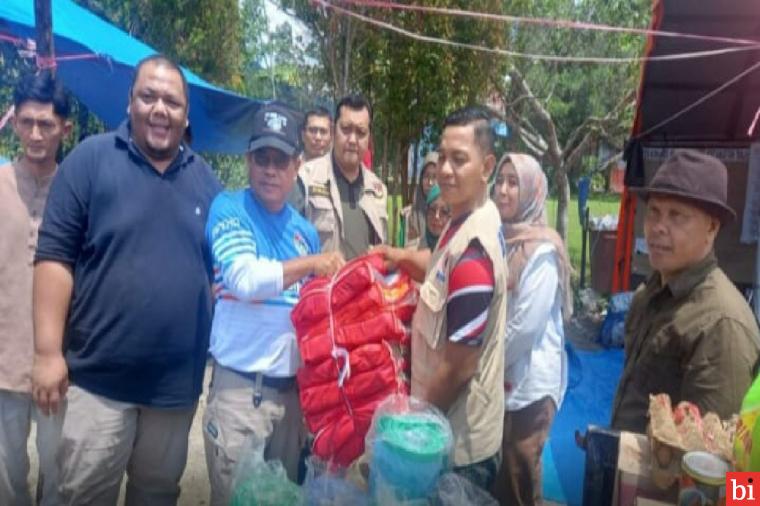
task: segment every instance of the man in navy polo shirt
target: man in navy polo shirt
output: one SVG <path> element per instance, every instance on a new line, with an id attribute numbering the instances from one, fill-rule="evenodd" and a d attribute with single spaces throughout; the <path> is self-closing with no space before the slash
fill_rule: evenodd
<path id="1" fill-rule="evenodd" d="M 62 163 L 52 185 L 40 233 L 34 276 L 35 351 L 32 394 L 43 412 L 66 411 L 58 454 L 61 499 L 64 504 L 116 504 L 124 471 L 128 475 L 126 504 L 177 504 L 180 478 L 186 463 L 188 434 L 201 388 L 211 319 L 210 260 L 204 229 L 210 202 L 221 189 L 208 164 L 181 141 L 188 122 L 188 87 L 179 66 L 158 54 L 139 63 L 129 97 L 128 118 L 116 131 L 86 139 Z"/>

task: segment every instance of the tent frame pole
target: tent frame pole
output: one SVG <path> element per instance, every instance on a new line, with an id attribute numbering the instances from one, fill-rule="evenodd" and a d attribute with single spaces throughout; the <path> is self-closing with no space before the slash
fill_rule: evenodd
<path id="1" fill-rule="evenodd" d="M 40 63 L 48 61 L 54 57 L 54 44 L 52 24 L 52 13 L 51 0 L 34 0 L 35 23 L 36 29 L 36 49 L 38 57 L 38 67 L 40 67 Z M 50 71 L 55 73 L 55 67 L 51 65 Z"/>

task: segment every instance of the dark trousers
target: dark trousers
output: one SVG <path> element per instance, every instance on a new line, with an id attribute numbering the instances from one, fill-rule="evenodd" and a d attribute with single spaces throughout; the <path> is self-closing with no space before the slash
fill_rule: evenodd
<path id="1" fill-rule="evenodd" d="M 501 505 L 520 506 L 542 504 L 542 464 L 541 457 L 556 411 L 555 403 L 549 396 L 544 398 L 516 411 L 506 411 L 504 419 L 504 433 L 502 447 L 503 460 L 501 470 L 493 488 L 493 493 Z"/>
<path id="2" fill-rule="evenodd" d="M 497 452 L 495 455 L 482 461 L 467 465 L 453 468 L 453 472 L 467 479 L 472 483 L 485 491 L 489 491 L 493 485 L 499 469 L 501 461 L 501 452 Z"/>

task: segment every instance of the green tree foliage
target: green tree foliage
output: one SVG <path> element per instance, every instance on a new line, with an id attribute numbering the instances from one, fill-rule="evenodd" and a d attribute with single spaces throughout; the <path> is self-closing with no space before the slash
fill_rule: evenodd
<path id="1" fill-rule="evenodd" d="M 244 91 L 245 85 L 241 71 L 243 64 L 242 42 L 243 24 L 237 0 L 75 0 L 86 7 L 213 83 L 239 91 Z M 243 161 L 239 157 L 223 155 L 206 154 L 205 156 L 225 186 L 231 189 L 247 185 L 247 175 Z"/>
<path id="2" fill-rule="evenodd" d="M 504 115 L 514 134 L 513 148 L 527 151 L 538 157 L 549 174 L 558 197 L 557 227 L 562 236 L 566 236 L 570 181 L 597 163 L 593 154 L 600 139 L 621 149 L 631 124 L 635 95 L 640 68 L 638 64 L 588 64 L 543 62 L 515 59 L 510 61 L 506 79 L 494 83 L 500 94 Z M 550 28 L 527 25 L 511 25 L 510 47 L 521 52 L 570 56 L 600 56 L 633 57 L 641 55 L 644 44 L 643 36 Z M 528 0 L 516 0 L 505 4 L 506 13 L 525 16 L 572 20 L 640 28 L 648 26 L 650 3 L 646 0 L 580 0 L 573 2 L 554 0 L 535 2 Z"/>
<path id="3" fill-rule="evenodd" d="M 75 0 L 80 4 L 95 12 L 138 38 L 186 66 L 206 79 L 219 85 L 240 88 L 240 51 L 241 23 L 237 0 Z"/>
<path id="4" fill-rule="evenodd" d="M 304 40 L 303 35 L 294 32 L 291 23 L 283 22 L 270 31 L 263 0 L 242 0 L 241 5 L 243 31 L 242 42 L 242 64 L 243 90 L 244 94 L 261 99 L 278 99 L 301 109 L 310 108 L 316 96 L 323 94 L 324 87 L 321 83 L 321 75 L 317 67 L 314 43 Z"/>
<path id="5" fill-rule="evenodd" d="M 415 185 L 407 185 L 406 156 L 409 145 L 426 135 L 437 137 L 437 129 L 447 113 L 460 106 L 485 100 L 490 90 L 490 82 L 503 72 L 504 62 L 496 60 L 490 55 L 415 41 L 314 6 L 307 0 L 281 0 L 281 6 L 295 15 L 310 29 L 317 44 L 323 79 L 335 99 L 351 91 L 363 92 L 373 102 L 375 110 L 373 129 L 375 159 L 385 179 L 409 200 Z M 505 40 L 505 32 L 491 22 L 477 23 L 459 18 L 374 9 L 360 12 L 379 20 L 386 21 L 406 30 L 431 36 L 501 48 Z M 496 0 L 431 0 L 425 4 L 443 7 L 499 12 L 502 4 Z"/>

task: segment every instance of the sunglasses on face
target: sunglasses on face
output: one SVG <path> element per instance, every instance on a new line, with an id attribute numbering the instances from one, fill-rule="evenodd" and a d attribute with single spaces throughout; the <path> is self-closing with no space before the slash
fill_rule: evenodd
<path id="1" fill-rule="evenodd" d="M 261 168 L 266 168 L 273 164 L 278 170 L 286 170 L 290 161 L 290 157 L 283 153 L 278 151 L 272 152 L 268 152 L 263 150 L 253 151 L 253 160 L 255 165 Z"/>
<path id="2" fill-rule="evenodd" d="M 432 206 L 427 209 L 427 215 L 432 218 L 438 217 L 446 219 L 450 217 L 451 213 L 450 209 L 446 206 Z"/>

